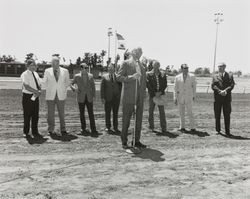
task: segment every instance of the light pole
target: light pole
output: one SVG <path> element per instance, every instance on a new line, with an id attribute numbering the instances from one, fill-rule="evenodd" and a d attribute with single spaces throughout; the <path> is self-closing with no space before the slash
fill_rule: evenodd
<path id="1" fill-rule="evenodd" d="M 112 29 L 113 28 L 108 28 L 108 61 L 110 58 L 110 37 L 113 36 Z"/>
<path id="2" fill-rule="evenodd" d="M 219 24 L 224 20 L 221 18 L 223 14 L 224 13 L 216 13 L 214 14 L 215 16 L 214 22 L 216 23 L 216 36 L 215 43 L 214 58 L 213 73 L 215 73 L 216 58 L 217 48 L 218 31 Z"/>

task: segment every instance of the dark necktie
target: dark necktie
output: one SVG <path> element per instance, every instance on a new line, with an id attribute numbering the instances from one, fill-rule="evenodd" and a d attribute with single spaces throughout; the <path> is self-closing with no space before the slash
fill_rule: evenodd
<path id="1" fill-rule="evenodd" d="M 58 70 L 54 70 L 54 75 L 57 82 L 58 80 Z"/>
<path id="2" fill-rule="evenodd" d="M 32 72 L 33 77 L 35 81 L 37 89 L 40 90 L 41 90 L 41 89 L 34 74 L 34 72 Z"/>
<path id="3" fill-rule="evenodd" d="M 114 75 L 110 74 L 110 77 L 112 84 L 114 80 L 113 81 L 113 76 Z"/>

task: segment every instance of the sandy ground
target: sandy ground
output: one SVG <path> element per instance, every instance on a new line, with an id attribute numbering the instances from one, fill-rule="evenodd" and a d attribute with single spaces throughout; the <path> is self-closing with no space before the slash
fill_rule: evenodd
<path id="1" fill-rule="evenodd" d="M 53 140 L 47 136 L 46 111 L 46 106 L 43 93 L 40 103 L 40 110 L 39 131 L 48 139 L 43 143 L 28 143 L 22 136 L 22 125 L 21 90 L 0 90 L 0 198 L 34 199 L 95 198 L 142 198 L 235 198 L 250 198 L 250 111 L 250 95 L 233 95 L 233 108 L 231 124 L 234 137 L 218 136 L 214 130 L 213 102 L 212 94 L 200 94 L 194 109 L 198 132 L 194 134 L 178 132 L 178 113 L 169 93 L 169 101 L 166 111 L 169 134 L 153 133 L 148 130 L 148 114 L 147 109 L 148 105 L 146 100 L 143 121 L 142 139 L 143 143 L 148 144 L 149 148 L 136 155 L 128 154 L 121 149 L 120 136 L 104 133 L 104 116 L 103 107 L 98 96 L 95 102 L 95 115 L 99 137 L 84 136 L 80 135 L 80 125 L 78 108 L 73 93 L 69 92 L 66 108 L 66 121 L 68 130 L 72 135 L 70 139 L 60 140 Z M 158 109 L 155 113 L 155 126 L 159 128 Z M 130 133 L 134 129 L 131 122 Z M 58 117 L 57 120 L 57 132 L 59 127 Z"/>

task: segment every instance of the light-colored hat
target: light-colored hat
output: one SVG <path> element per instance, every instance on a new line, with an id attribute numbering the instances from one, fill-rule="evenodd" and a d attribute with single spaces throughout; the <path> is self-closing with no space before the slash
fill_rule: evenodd
<path id="1" fill-rule="evenodd" d="M 157 96 L 153 97 L 153 101 L 156 105 L 160 106 L 165 105 L 167 105 L 167 96 L 165 95 L 160 95 L 159 97 L 155 97 Z"/>

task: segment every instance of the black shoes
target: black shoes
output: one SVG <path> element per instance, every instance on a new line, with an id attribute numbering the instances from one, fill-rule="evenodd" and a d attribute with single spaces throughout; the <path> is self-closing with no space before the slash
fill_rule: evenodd
<path id="1" fill-rule="evenodd" d="M 130 147 L 126 144 L 128 143 L 123 143 L 122 146 L 123 149 L 129 149 Z"/>
<path id="2" fill-rule="evenodd" d="M 64 136 L 68 136 L 70 134 L 66 131 L 61 131 L 61 135 Z"/>
<path id="3" fill-rule="evenodd" d="M 105 128 L 105 132 L 110 132 L 112 130 L 109 128 Z"/>
<path id="4" fill-rule="evenodd" d="M 177 131 L 184 132 L 187 130 L 185 128 L 181 128 Z"/>
<path id="5" fill-rule="evenodd" d="M 41 134 L 37 133 L 32 135 L 35 137 L 33 138 L 38 139 L 43 139 L 43 136 Z"/>
<path id="6" fill-rule="evenodd" d="M 146 148 L 148 147 L 140 142 L 136 142 L 134 146 L 138 148 Z M 132 145 L 133 148 L 133 142 L 131 143 Z"/>

